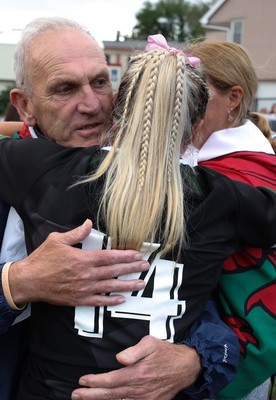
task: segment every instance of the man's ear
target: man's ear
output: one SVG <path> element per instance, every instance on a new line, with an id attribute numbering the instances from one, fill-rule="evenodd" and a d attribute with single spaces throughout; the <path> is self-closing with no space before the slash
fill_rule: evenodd
<path id="1" fill-rule="evenodd" d="M 239 106 L 244 95 L 244 92 L 241 86 L 237 85 L 231 88 L 229 92 L 229 107 L 230 109 L 234 109 Z"/>
<path id="2" fill-rule="evenodd" d="M 11 103 L 15 106 L 21 118 L 25 123 L 28 126 L 35 126 L 36 124 L 36 120 L 32 113 L 30 109 L 31 101 L 31 99 L 24 94 L 23 90 L 16 88 L 15 88 L 10 91 L 10 99 Z"/>

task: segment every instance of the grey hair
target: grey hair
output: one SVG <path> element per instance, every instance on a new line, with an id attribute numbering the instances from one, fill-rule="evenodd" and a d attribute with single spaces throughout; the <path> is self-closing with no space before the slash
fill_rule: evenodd
<path id="1" fill-rule="evenodd" d="M 40 18 L 36 18 L 26 25 L 22 32 L 22 36 L 16 47 L 13 64 L 16 80 L 17 87 L 23 89 L 26 95 L 30 96 L 32 92 L 32 85 L 28 70 L 28 64 L 30 57 L 30 52 L 32 41 L 41 35 L 48 31 L 57 31 L 66 28 L 71 28 L 77 30 L 77 31 L 86 33 L 93 40 L 97 43 L 87 28 L 75 21 L 60 17 L 44 17 Z"/>

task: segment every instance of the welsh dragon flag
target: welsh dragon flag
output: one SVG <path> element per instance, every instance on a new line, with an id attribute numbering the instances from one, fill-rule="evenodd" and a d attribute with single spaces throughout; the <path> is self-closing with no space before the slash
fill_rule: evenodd
<path id="1" fill-rule="evenodd" d="M 253 248 L 247 248 L 226 260 L 219 286 L 219 296 L 225 322 L 233 329 L 239 338 L 240 348 L 240 360 L 237 374 L 231 383 L 226 386 L 220 393 L 217 399 L 235 399 L 245 396 L 276 372 L 276 247 L 267 249 Z M 268 187 L 276 191 L 276 155 L 249 151 L 251 152 L 235 152 L 208 161 L 200 162 L 199 164 L 213 169 L 233 179 L 257 186 Z"/>

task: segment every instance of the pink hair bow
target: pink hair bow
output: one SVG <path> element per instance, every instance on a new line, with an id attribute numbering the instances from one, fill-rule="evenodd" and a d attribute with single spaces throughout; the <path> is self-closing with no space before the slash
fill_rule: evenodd
<path id="1" fill-rule="evenodd" d="M 201 63 L 200 59 L 198 58 L 185 53 L 178 49 L 171 47 L 169 47 L 167 42 L 165 38 L 162 34 L 155 34 L 157 35 L 152 35 L 148 36 L 147 41 L 148 39 L 148 44 L 145 49 L 146 51 L 160 49 L 164 49 L 170 52 L 175 53 L 182 55 L 185 59 L 186 64 L 188 64 L 192 67 L 195 67 Z"/>

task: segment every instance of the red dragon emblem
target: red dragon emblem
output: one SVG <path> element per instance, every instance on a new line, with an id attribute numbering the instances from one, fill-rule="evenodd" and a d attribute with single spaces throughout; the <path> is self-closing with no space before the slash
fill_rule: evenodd
<path id="1" fill-rule="evenodd" d="M 246 320 L 242 318 L 238 317 L 233 317 L 227 316 L 229 317 L 224 317 L 224 320 L 227 325 L 235 332 L 239 339 L 240 350 L 240 354 L 245 358 L 246 358 L 247 352 L 247 346 L 250 344 L 254 345 L 255 347 L 259 348 L 259 345 L 256 338 L 254 337 L 253 330 Z"/>
<path id="2" fill-rule="evenodd" d="M 248 271 L 248 269 L 257 268 L 261 268 L 265 259 L 269 260 L 276 270 L 276 249 L 272 248 L 265 252 L 264 249 L 247 248 L 226 260 L 224 267 L 224 273 L 228 274 L 240 272 L 240 273 Z M 247 315 L 256 307 L 262 307 L 265 312 L 275 319 L 276 317 L 276 277 L 273 280 L 260 287 L 249 295 L 245 302 L 244 309 L 245 315 Z M 250 324 L 243 318 L 236 316 L 228 316 L 224 316 L 224 320 L 229 327 L 236 333 L 239 339 L 240 347 L 240 352 L 243 357 L 246 358 L 247 352 L 247 347 L 250 343 L 259 349 L 259 344 L 254 334 L 254 332 Z"/>

